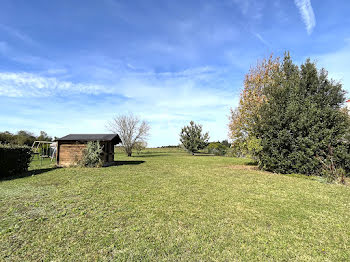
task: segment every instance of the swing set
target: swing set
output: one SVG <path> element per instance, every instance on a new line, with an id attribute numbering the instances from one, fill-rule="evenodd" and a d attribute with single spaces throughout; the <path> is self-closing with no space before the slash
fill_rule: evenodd
<path id="1" fill-rule="evenodd" d="M 52 162 L 56 157 L 57 148 L 57 144 L 56 142 L 42 141 L 34 141 L 31 148 L 34 155 L 38 155 L 38 159 L 41 159 L 41 162 L 43 158 L 50 158 Z"/>

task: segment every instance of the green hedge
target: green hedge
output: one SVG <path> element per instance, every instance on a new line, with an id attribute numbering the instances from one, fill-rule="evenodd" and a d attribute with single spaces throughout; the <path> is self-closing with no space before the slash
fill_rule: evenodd
<path id="1" fill-rule="evenodd" d="M 26 146 L 8 145 L 0 145 L 0 179 L 6 177 L 11 176 L 22 173 L 28 170 L 29 165 L 31 161 L 31 148 Z"/>

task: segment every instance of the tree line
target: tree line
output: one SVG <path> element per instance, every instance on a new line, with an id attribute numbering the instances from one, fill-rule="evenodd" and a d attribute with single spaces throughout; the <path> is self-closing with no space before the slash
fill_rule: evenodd
<path id="1" fill-rule="evenodd" d="M 53 141 L 53 138 L 48 135 L 45 131 L 40 131 L 40 132 L 39 136 L 37 136 L 31 132 L 23 130 L 21 130 L 14 134 L 10 132 L 6 131 L 4 132 L 0 132 L 0 143 L 3 144 L 23 145 L 32 146 L 35 140 L 36 141 Z"/>

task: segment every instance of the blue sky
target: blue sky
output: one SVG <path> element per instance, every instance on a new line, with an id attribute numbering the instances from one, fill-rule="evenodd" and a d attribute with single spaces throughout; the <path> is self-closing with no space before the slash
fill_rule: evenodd
<path id="1" fill-rule="evenodd" d="M 203 125 L 204 130 L 208 131 L 212 140 L 226 140 L 229 109 L 237 105 L 244 75 L 255 62 L 271 54 L 282 55 L 285 50 L 289 50 L 295 62 L 300 63 L 309 57 L 328 70 L 331 77 L 342 82 L 346 90 L 350 90 L 350 1 L 266 0 L 174 1 L 170 0 L 148 1 L 90 0 L 78 1 L 0 0 L 0 131 L 7 130 L 13 132 L 24 129 L 38 134 L 40 130 L 46 130 L 50 136 L 63 136 L 70 133 L 108 133 L 106 123 L 118 114 L 132 112 L 149 122 L 151 126 L 150 146 L 173 145 L 178 144 L 180 128 L 192 120 Z"/>

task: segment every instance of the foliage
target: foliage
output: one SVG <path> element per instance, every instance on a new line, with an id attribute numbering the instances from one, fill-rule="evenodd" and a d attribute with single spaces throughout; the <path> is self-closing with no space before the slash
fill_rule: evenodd
<path id="1" fill-rule="evenodd" d="M 139 141 L 141 142 L 136 142 L 134 147 L 138 154 L 140 154 L 142 150 L 143 150 L 147 148 L 147 142 L 143 141 Z"/>
<path id="2" fill-rule="evenodd" d="M 103 152 L 102 147 L 101 147 L 99 142 L 97 141 L 89 141 L 87 144 L 87 145 L 83 152 L 83 156 L 81 161 L 81 165 L 85 167 L 101 167 L 102 165 L 101 155 Z"/>
<path id="3" fill-rule="evenodd" d="M 157 148 L 180 148 L 180 145 L 168 145 L 166 146 L 162 146 Z"/>
<path id="4" fill-rule="evenodd" d="M 204 149 L 208 144 L 209 136 L 208 132 L 203 134 L 202 133 L 202 126 L 196 124 L 192 121 L 191 121 L 189 126 L 186 126 L 182 128 L 180 135 L 180 141 L 186 150 L 190 152 L 190 153 L 194 153 L 201 149 Z"/>
<path id="5" fill-rule="evenodd" d="M 15 138 L 13 134 L 7 131 L 3 132 L 0 132 L 0 144 L 15 144 Z"/>
<path id="6" fill-rule="evenodd" d="M 30 168 L 30 173 L 38 175 L 0 182 L 0 261 L 209 261 L 350 261 L 349 238 L 350 233 L 349 212 L 350 187 L 320 183 L 313 177 L 273 174 L 249 169 L 250 159 L 208 156 L 192 157 L 180 150 L 154 148 L 149 155 L 141 155 L 134 159 L 118 154 L 120 165 L 97 169 L 83 168 L 41 168 L 39 164 L 36 169 Z M 138 165 L 135 160 L 145 162 Z"/>
<path id="7" fill-rule="evenodd" d="M 238 109 L 233 110 L 231 107 L 231 113 L 229 119 L 229 137 L 233 140 L 232 147 L 234 148 L 237 155 L 248 155 L 246 154 L 255 155 L 261 148 L 259 142 L 254 135 L 253 131 L 259 117 L 258 113 L 260 108 L 266 101 L 266 97 L 264 93 L 265 87 L 274 83 L 277 77 L 280 73 L 280 66 L 279 57 L 275 58 L 271 55 L 268 59 L 264 59 L 260 62 L 258 61 L 257 65 L 249 70 L 249 73 L 245 75 L 244 88 L 241 93 Z"/>
<path id="8" fill-rule="evenodd" d="M 7 131 L 3 132 L 0 132 L 0 143 L 7 144 L 26 145 L 31 147 L 35 140 L 43 141 L 52 141 L 52 137 L 48 136 L 46 132 L 42 131 L 40 131 L 40 135 L 37 137 L 32 133 L 28 131 L 22 130 L 20 131 L 19 131 L 15 134 L 13 134 Z"/>
<path id="9" fill-rule="evenodd" d="M 130 113 L 126 115 L 120 115 L 114 118 L 112 121 L 108 123 L 107 128 L 114 133 L 118 134 L 122 141 L 125 151 L 128 156 L 132 156 L 132 151 L 137 143 L 142 142 L 146 142 L 149 135 L 150 126 L 146 121 L 142 121 L 136 116 Z"/>
<path id="10" fill-rule="evenodd" d="M 31 150 L 28 146 L 8 145 L 0 145 L 0 179 L 6 177 L 22 173 L 28 170 L 29 165 L 31 160 Z"/>
<path id="11" fill-rule="evenodd" d="M 327 154 L 324 154 L 324 157 L 317 157 L 321 164 L 321 175 L 326 178 L 327 182 L 331 183 L 334 182 L 338 182 L 342 184 L 345 184 L 345 170 L 342 168 L 338 168 L 337 165 L 336 160 L 333 153 L 333 150 L 330 146 Z"/>
<path id="12" fill-rule="evenodd" d="M 220 142 L 222 143 L 221 144 L 228 148 L 230 148 L 231 145 L 232 144 L 227 141 L 229 140 L 224 140 Z"/>
<path id="13" fill-rule="evenodd" d="M 16 135 L 14 137 L 14 143 L 18 145 L 24 145 L 31 146 L 36 139 L 35 135 L 32 133 L 27 131 L 21 130 L 22 131 L 18 131 Z"/>
<path id="14" fill-rule="evenodd" d="M 251 133 L 260 141 L 261 148 L 257 154 L 260 166 L 265 169 L 275 172 L 284 173 L 320 174 L 323 166 L 322 162 L 327 160 L 329 156 L 321 154 L 331 148 L 335 151 L 334 160 L 339 168 L 343 167 L 344 163 L 340 163 L 341 158 L 336 158 L 340 151 L 344 151 L 344 139 L 349 126 L 348 116 L 340 109 L 344 100 L 344 91 L 340 84 L 328 79 L 327 72 L 323 69 L 318 71 L 315 64 L 308 59 L 300 68 L 293 63 L 288 53 L 286 53 L 281 68 L 282 74 L 276 74 L 273 81 L 269 82 L 264 88 L 267 103 L 262 104 L 259 110 L 259 117 L 254 129 Z"/>
<path id="15" fill-rule="evenodd" d="M 36 138 L 36 140 L 41 141 L 52 141 L 52 137 L 48 136 L 48 134 L 44 131 L 40 131 L 40 135 Z"/>
<path id="16" fill-rule="evenodd" d="M 208 153 L 213 154 L 219 156 L 223 156 L 227 153 L 228 149 L 229 148 L 222 143 L 218 142 L 212 142 L 210 143 L 209 144 L 207 148 L 208 152 Z"/>

